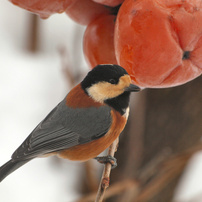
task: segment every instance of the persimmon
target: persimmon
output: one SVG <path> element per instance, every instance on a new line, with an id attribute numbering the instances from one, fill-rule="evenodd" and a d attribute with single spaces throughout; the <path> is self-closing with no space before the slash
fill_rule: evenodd
<path id="1" fill-rule="evenodd" d="M 115 8 L 114 8 L 107 6 L 102 5 L 91 0 L 73 0 L 71 4 L 66 10 L 66 14 L 73 20 L 78 23 L 83 25 L 87 25 L 101 15 L 106 14 L 112 14 L 116 11 Z"/>
<path id="2" fill-rule="evenodd" d="M 92 68 L 99 64 L 117 64 L 116 57 L 115 59 L 114 42 L 114 31 L 116 15 L 102 15 L 101 16 L 90 23 L 87 27 L 85 31 L 83 42 L 83 49 L 86 60 L 90 67 Z"/>
<path id="3" fill-rule="evenodd" d="M 202 0 L 155 0 L 125 0 L 120 9 L 117 18 L 115 28 L 115 52 L 118 64 L 125 68 L 129 73 L 136 84 L 142 87 L 168 87 L 180 85 L 189 81 L 201 75 L 202 71 Z"/>
<path id="4" fill-rule="evenodd" d="M 10 0 L 12 3 L 18 6 L 36 14 L 39 14 L 41 18 L 48 18 L 51 14 L 56 13 L 61 13 L 65 11 L 66 9 L 74 0 Z"/>

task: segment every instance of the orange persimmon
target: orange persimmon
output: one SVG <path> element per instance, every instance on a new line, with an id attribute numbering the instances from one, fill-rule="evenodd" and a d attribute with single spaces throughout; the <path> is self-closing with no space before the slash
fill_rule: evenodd
<path id="1" fill-rule="evenodd" d="M 83 25 L 87 25 L 101 15 L 105 14 L 105 15 L 109 14 L 113 14 L 117 12 L 117 8 L 115 7 L 106 6 L 95 2 L 91 0 L 72 0 L 72 2 L 70 6 L 66 9 L 66 14 L 73 20 L 78 23 Z"/>
<path id="2" fill-rule="evenodd" d="M 71 1 L 76 1 L 74 0 L 10 0 L 12 3 L 18 6 L 36 14 L 40 15 L 41 18 L 47 18 L 52 14 L 57 13 L 61 13 L 65 11 L 68 6 L 73 2 Z"/>
<path id="3" fill-rule="evenodd" d="M 102 15 L 96 19 L 89 24 L 86 29 L 83 40 L 83 49 L 86 60 L 90 67 L 92 68 L 98 65 L 99 64 L 117 64 L 116 57 L 115 59 L 114 44 L 114 29 L 116 16 L 114 15 Z"/>
<path id="4" fill-rule="evenodd" d="M 117 18 L 115 28 L 115 53 L 118 64 L 125 68 L 129 73 L 136 84 L 142 87 L 148 87 L 152 88 L 161 87 L 168 87 L 180 85 L 189 81 L 201 75 L 202 71 L 202 0 L 125 0 L 120 9 Z"/>

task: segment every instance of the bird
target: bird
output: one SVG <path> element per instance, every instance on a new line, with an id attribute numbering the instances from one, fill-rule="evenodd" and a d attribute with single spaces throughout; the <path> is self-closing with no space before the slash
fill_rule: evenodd
<path id="1" fill-rule="evenodd" d="M 138 86 L 133 84 L 131 78 L 125 69 L 119 65 L 111 64 L 101 64 L 93 68 L 79 84 L 75 86 L 55 108 L 42 120 L 17 149 L 13 153 L 10 160 L 0 167 L 0 182 L 10 174 L 31 160 L 38 157 L 45 157 L 55 155 L 61 158 L 77 161 L 86 161 L 94 158 L 101 162 L 112 162 L 113 159 L 109 156 L 105 158 L 97 156 L 111 145 L 119 136 L 126 124 L 129 113 L 129 100 L 131 92 L 137 92 L 141 90 Z"/>

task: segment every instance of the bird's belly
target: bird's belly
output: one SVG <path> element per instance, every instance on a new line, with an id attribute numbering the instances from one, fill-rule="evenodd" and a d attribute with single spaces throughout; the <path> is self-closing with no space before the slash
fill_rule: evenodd
<path id="1" fill-rule="evenodd" d="M 111 125 L 110 130 L 102 137 L 85 144 L 75 146 L 71 148 L 64 150 L 60 151 L 57 155 L 61 158 L 66 158 L 72 160 L 85 161 L 93 158 L 97 156 L 111 145 L 116 138 L 118 138 L 118 137 L 124 128 L 127 120 L 124 116 L 122 116 L 117 112 L 113 111 L 112 113 L 113 121 Z"/>

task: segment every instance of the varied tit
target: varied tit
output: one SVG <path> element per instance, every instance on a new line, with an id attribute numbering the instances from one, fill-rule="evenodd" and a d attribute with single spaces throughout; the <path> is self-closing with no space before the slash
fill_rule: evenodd
<path id="1" fill-rule="evenodd" d="M 13 154 L 10 161 L 4 164 L 0 169 L 0 182 L 11 173 L 34 158 L 43 156 L 56 155 L 62 158 L 66 158 L 71 160 L 86 161 L 93 158 L 99 159 L 98 155 L 111 145 L 116 138 L 120 135 L 126 124 L 129 112 L 129 98 L 131 92 L 135 92 L 141 89 L 131 83 L 131 79 L 125 69 L 117 65 L 99 65 L 89 72 L 82 82 L 73 88 L 67 95 L 46 117 L 31 133 Z"/>

